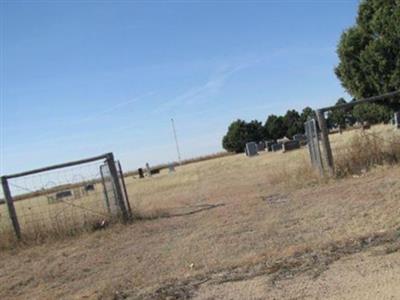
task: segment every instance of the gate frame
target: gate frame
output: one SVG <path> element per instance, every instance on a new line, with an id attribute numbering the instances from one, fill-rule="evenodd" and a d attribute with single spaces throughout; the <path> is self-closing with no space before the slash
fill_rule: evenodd
<path id="1" fill-rule="evenodd" d="M 113 153 L 111 152 L 105 154 L 93 157 L 50 166 L 13 174 L 1 176 L 1 182 L 3 190 L 4 196 L 8 209 L 9 214 L 16 237 L 20 240 L 22 236 L 20 227 L 14 203 L 13 197 L 10 191 L 8 180 L 11 179 L 35 174 L 45 172 L 52 170 L 75 166 L 101 160 L 106 162 L 110 169 L 110 174 L 113 180 L 115 187 L 116 191 L 117 203 L 121 210 L 123 220 L 126 221 L 130 218 L 124 203 L 122 191 L 115 162 Z"/>
<path id="2" fill-rule="evenodd" d="M 324 163 L 324 167 L 326 166 L 329 176 L 334 176 L 334 161 L 331 147 L 329 137 L 329 132 L 325 118 L 325 112 L 343 108 L 350 108 L 359 104 L 380 101 L 393 97 L 400 96 L 400 90 L 395 91 L 380 95 L 362 99 L 351 102 L 338 105 L 321 108 L 316 110 L 316 115 L 321 132 L 321 136 L 322 146 L 323 151 L 322 154 Z"/>
<path id="3" fill-rule="evenodd" d="M 122 167 L 120 161 L 116 160 L 114 162 L 116 170 L 121 191 L 122 199 L 122 203 L 117 203 L 120 210 L 125 220 L 132 218 L 132 213 L 130 204 L 123 172 Z M 103 165 L 100 166 L 100 174 L 103 191 L 106 202 L 107 207 L 110 213 L 111 212 L 110 199 L 107 188 L 105 179 L 108 175 L 104 174 L 103 168 L 104 166 L 108 167 L 109 176 L 112 177 L 110 168 L 109 167 L 113 160 L 110 160 L 108 164 L 107 160 Z M 119 198 L 116 194 L 117 188 L 112 182 L 112 186 L 114 197 Z"/>
<path id="4" fill-rule="evenodd" d="M 119 174 L 121 181 L 122 185 L 122 189 L 124 193 L 124 196 L 126 201 L 126 205 L 127 213 L 129 218 L 132 218 L 132 212 L 130 203 L 127 191 L 124 175 L 120 161 L 119 160 L 115 163 L 117 163 Z"/>

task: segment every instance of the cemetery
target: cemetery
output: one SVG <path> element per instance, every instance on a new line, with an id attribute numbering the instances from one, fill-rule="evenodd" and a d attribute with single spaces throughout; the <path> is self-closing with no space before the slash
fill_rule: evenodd
<path id="1" fill-rule="evenodd" d="M 297 140 L 294 140 L 290 141 L 283 143 L 283 152 L 292 151 L 290 150 L 300 149 L 301 145 L 299 141 Z"/>
<path id="2" fill-rule="evenodd" d="M 281 151 L 283 148 L 283 144 L 281 143 L 274 143 L 276 144 L 272 144 L 271 147 L 272 151 L 274 152 Z"/>
<path id="3" fill-rule="evenodd" d="M 1 9 L 3 51 L 7 56 L 1 68 L 6 77 L 2 82 L 2 132 L 0 214 L 0 300 L 51 299 L 135 300 L 358 299 L 400 299 L 400 0 L 198 1 L 5 1 Z"/>
<path id="4" fill-rule="evenodd" d="M 267 151 L 270 152 L 272 151 L 272 145 L 276 143 L 275 142 L 274 140 L 267 140 L 269 141 L 265 141 Z"/>
<path id="5" fill-rule="evenodd" d="M 85 274 L 85 279 L 97 285 L 77 280 L 58 290 L 67 293 L 94 293 L 107 294 L 110 278 L 123 278 L 122 290 L 129 295 L 136 295 L 128 280 L 140 276 L 144 281 L 136 280 L 132 286 L 145 290 L 147 299 L 155 298 L 159 289 L 166 289 L 172 294 L 182 290 L 182 285 L 193 287 L 199 280 L 204 282 L 204 293 L 216 285 L 223 288 L 214 278 L 237 278 L 236 284 L 242 283 L 243 272 L 237 273 L 232 269 L 232 263 L 240 267 L 250 258 L 255 262 L 246 265 L 250 273 L 260 269 L 259 264 L 276 263 L 278 270 L 293 270 L 293 263 L 302 265 L 309 261 L 306 255 L 316 255 L 325 261 L 329 261 L 328 253 L 337 249 L 337 253 L 356 253 L 373 249 L 367 241 L 372 241 L 381 247 L 393 247 L 394 243 L 390 235 L 391 230 L 399 220 L 397 211 L 400 169 L 398 165 L 388 168 L 378 168 L 360 177 L 348 177 L 343 180 L 324 182 L 310 166 L 308 147 L 303 147 L 295 151 L 289 151 L 283 155 L 268 152 L 249 158 L 241 154 L 222 157 L 174 167 L 176 171 L 171 177 L 168 170 L 145 180 L 139 180 L 125 175 L 126 188 L 131 202 L 134 222 L 122 227 L 117 225 L 94 225 L 95 233 L 72 237 L 65 241 L 49 241 L 38 251 L 32 246 L 11 255 L 6 251 L 1 252 L 6 281 L 13 283 L 31 276 L 25 269 L 35 270 L 36 275 L 20 294 L 26 296 L 39 281 L 46 280 L 48 284 L 55 284 L 77 274 Z M 341 150 L 362 132 L 358 129 L 331 136 L 332 147 L 338 161 Z M 393 125 L 372 126 L 369 132 L 390 140 L 393 133 Z M 348 235 L 363 239 L 364 251 L 346 240 Z M 22 266 L 16 262 L 28 253 L 39 258 L 34 261 L 26 261 Z M 304 247 L 318 244 L 322 252 L 301 252 Z M 369 264 L 368 260 L 361 263 L 350 255 L 341 263 Z M 102 265 L 93 272 L 84 272 L 86 268 L 92 267 L 96 261 Z M 166 287 L 169 279 L 187 277 L 186 282 L 176 281 Z M 37 293 L 42 299 L 50 294 L 44 289 Z M 276 273 L 262 272 L 264 278 L 272 278 Z M 41 261 L 46 261 L 46 257 L 51 257 L 53 263 L 45 266 Z M 96 251 L 95 255 L 85 255 L 88 247 Z M 337 241 L 336 248 L 332 248 L 332 237 Z M 0 205 L 0 215 L 4 215 L 4 205 Z M 381 240 L 372 233 L 381 232 Z M 58 271 L 52 267 L 54 263 L 61 267 Z M 2 299 L 8 291 L 3 290 L 0 294 Z M 293 248 L 296 252 L 287 252 L 288 247 Z M 120 274 L 116 265 L 125 270 Z M 16 206 L 26 202 L 17 200 Z M 55 276 L 47 277 L 47 272 L 51 272 Z M 377 198 L 376 190 L 382 191 Z M 210 273 L 209 269 L 221 271 Z M 271 254 L 265 258 L 265 251 Z M 163 264 L 153 263 L 162 260 Z M 371 232 L 367 237 L 361 235 Z"/>
<path id="6" fill-rule="evenodd" d="M 302 134 L 297 134 L 293 136 L 293 141 L 287 138 L 279 139 L 277 142 L 269 140 L 269 141 L 252 142 L 246 143 L 245 154 L 246 156 L 251 157 L 256 155 L 263 151 L 272 152 L 276 152 L 282 150 L 282 154 L 283 153 L 294 150 L 299 149 L 307 144 L 307 139 L 306 135 Z"/>

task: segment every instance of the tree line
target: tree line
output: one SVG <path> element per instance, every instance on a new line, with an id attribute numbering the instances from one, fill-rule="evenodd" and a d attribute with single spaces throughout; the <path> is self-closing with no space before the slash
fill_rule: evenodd
<path id="1" fill-rule="evenodd" d="M 292 138 L 295 134 L 304 133 L 304 123 L 309 119 L 315 117 L 315 112 L 311 107 L 305 107 L 301 113 L 293 109 L 287 111 L 285 115 L 281 116 L 273 114 L 269 115 L 264 123 L 257 120 L 253 120 L 249 122 L 239 119 L 231 123 L 228 128 L 227 132 L 222 141 L 222 145 L 225 150 L 238 153 L 243 152 L 247 142 L 257 142 L 269 140 L 276 140 L 283 137 Z M 366 104 L 357 105 L 349 109 L 337 108 L 328 113 L 327 118 L 327 124 L 329 129 L 338 128 L 344 129 L 357 123 L 362 123 L 367 122 L 371 125 L 381 123 L 388 123 L 392 119 L 394 111 L 391 105 L 387 104 L 365 103 Z M 339 105 L 347 103 L 345 99 L 341 98 L 335 104 Z"/>
<path id="2" fill-rule="evenodd" d="M 379 95 L 393 91 L 400 90 L 400 6 L 398 0 L 364 0 L 360 2 L 355 25 L 343 32 L 337 47 L 339 62 L 334 71 L 341 84 L 352 97 L 359 99 Z M 277 139 L 285 136 L 291 138 L 295 133 L 304 133 L 304 122 L 315 113 L 311 108 L 307 107 L 300 113 L 295 110 L 288 110 L 284 116 L 271 115 L 267 117 L 265 123 L 255 120 L 248 122 L 239 119 L 230 124 L 227 132 L 222 141 L 223 148 L 231 152 L 243 152 L 246 143 L 252 141 L 258 142 L 264 140 Z M 328 128 L 339 127 L 344 128 L 358 122 L 362 123 L 366 121 L 372 124 L 389 122 L 394 111 L 400 111 L 400 100 L 397 96 L 382 103 L 369 103 L 355 106 L 350 109 L 335 109 L 327 117 Z M 340 98 L 336 104 L 346 103 L 346 99 Z"/>

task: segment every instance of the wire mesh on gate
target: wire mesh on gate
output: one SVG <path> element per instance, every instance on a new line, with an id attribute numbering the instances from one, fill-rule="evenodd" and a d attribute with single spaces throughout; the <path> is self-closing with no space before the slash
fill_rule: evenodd
<path id="1" fill-rule="evenodd" d="M 9 200 L 14 208 L 19 227 L 17 231 L 13 223 L 5 200 L 0 203 L 0 240 L 14 231 L 17 235 L 19 230 L 25 238 L 29 237 L 34 238 L 51 234 L 61 235 L 70 234 L 83 229 L 93 229 L 115 217 L 118 206 L 118 195 L 115 191 L 116 186 L 113 182 L 113 177 L 110 171 L 105 178 L 101 176 L 101 170 L 111 162 L 115 164 L 112 154 L 107 154 L 98 158 L 87 159 L 91 162 L 80 163 L 76 162 L 37 170 L 15 175 L 4 176 L 2 180 L 6 178 L 6 184 L 9 191 Z M 113 188 L 113 192 L 109 193 L 105 187 L 104 182 Z M 128 198 L 123 201 L 128 202 Z M 111 205 L 114 209 L 110 210 Z"/>

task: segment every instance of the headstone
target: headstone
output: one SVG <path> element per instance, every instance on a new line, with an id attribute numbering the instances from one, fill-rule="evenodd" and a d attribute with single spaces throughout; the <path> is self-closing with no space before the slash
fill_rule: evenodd
<path id="1" fill-rule="evenodd" d="M 300 147 L 300 142 L 296 140 L 292 140 L 292 141 L 287 142 L 283 144 L 283 150 L 284 152 L 293 150 L 301 148 Z"/>
<path id="2" fill-rule="evenodd" d="M 296 134 L 293 136 L 293 140 L 297 141 L 301 144 L 299 145 L 306 145 L 307 143 L 307 138 L 305 134 L 304 134 L 298 133 L 300 134 Z"/>
<path id="3" fill-rule="evenodd" d="M 282 138 L 277 140 L 277 142 L 278 144 L 282 144 L 291 140 L 285 136 L 285 137 Z"/>
<path id="4" fill-rule="evenodd" d="M 56 199 L 58 200 L 63 198 L 70 197 L 72 196 L 72 192 L 69 190 L 64 190 L 66 191 L 57 192 L 56 195 Z"/>
<path id="5" fill-rule="evenodd" d="M 147 176 L 151 177 L 152 174 L 151 171 L 149 164 L 150 163 L 146 163 L 146 170 Z"/>
<path id="6" fill-rule="evenodd" d="M 150 170 L 150 173 L 151 175 L 155 174 L 159 174 L 160 172 L 160 168 L 155 168 L 154 170 L 154 168 Z"/>
<path id="7" fill-rule="evenodd" d="M 271 149 L 274 153 L 275 152 L 282 150 L 283 146 L 284 145 L 280 143 L 276 143 L 271 145 Z"/>
<path id="8" fill-rule="evenodd" d="M 400 110 L 399 112 L 395 112 L 394 115 L 394 124 L 396 127 L 396 128 L 400 129 Z"/>
<path id="9" fill-rule="evenodd" d="M 266 146 L 264 141 L 260 141 L 257 145 L 257 150 L 260 151 L 265 151 Z"/>
<path id="10" fill-rule="evenodd" d="M 254 142 L 248 142 L 250 143 L 246 143 L 246 147 L 245 149 L 246 155 L 250 157 L 253 156 L 257 155 L 258 153 L 257 144 Z"/>
<path id="11" fill-rule="evenodd" d="M 144 178 L 144 173 L 142 168 L 138 168 L 138 172 L 139 178 Z"/>
<path id="12" fill-rule="evenodd" d="M 304 135 L 306 134 L 297 133 L 299 134 L 295 134 L 293 137 L 293 140 L 299 141 L 299 142 L 307 139 L 308 138 Z"/>
<path id="13" fill-rule="evenodd" d="M 266 148 L 270 153 L 272 150 L 272 145 L 276 143 L 275 142 L 274 140 L 269 140 L 265 142 Z"/>
<path id="14" fill-rule="evenodd" d="M 90 191 L 94 191 L 95 189 L 94 184 L 86 184 L 84 187 L 85 191 L 88 191 L 86 192 Z"/>

